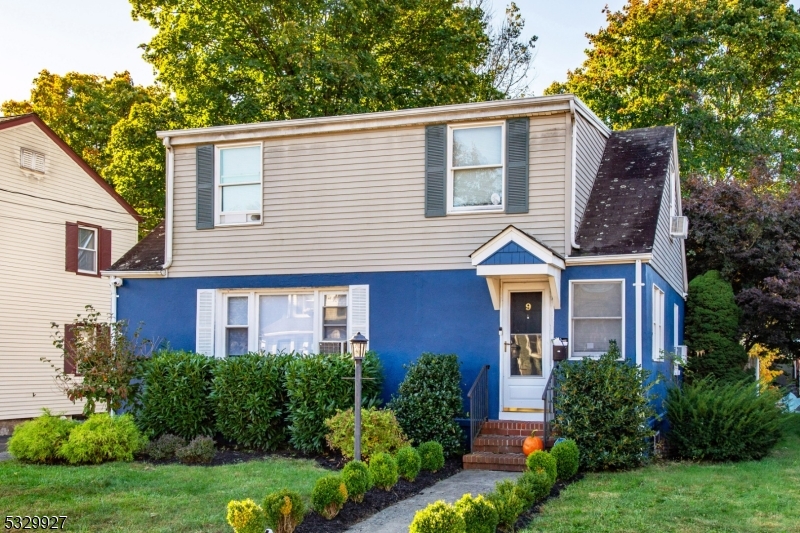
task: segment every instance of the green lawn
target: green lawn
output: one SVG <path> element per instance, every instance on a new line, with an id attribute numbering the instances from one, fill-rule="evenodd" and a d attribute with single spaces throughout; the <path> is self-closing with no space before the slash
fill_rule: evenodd
<path id="1" fill-rule="evenodd" d="M 662 463 L 629 472 L 589 474 L 583 480 L 568 487 L 559 497 L 543 506 L 542 515 L 534 520 L 525 533 L 542 532 L 680 532 L 684 533 L 729 532 L 800 532 L 800 414 L 787 417 L 785 437 L 769 457 L 761 461 L 730 464 Z"/>
<path id="2" fill-rule="evenodd" d="M 141 463 L 114 463 L 83 467 L 25 465 L 15 461 L 0 462 L 0 521 L 7 515 L 67 515 L 66 529 L 71 531 L 140 532 L 232 532 L 225 519 L 228 500 L 251 497 L 260 504 L 268 492 L 284 487 L 297 490 L 308 500 L 314 481 L 327 473 L 310 460 L 267 459 L 223 466 L 203 467 L 176 465 L 153 466 Z"/>

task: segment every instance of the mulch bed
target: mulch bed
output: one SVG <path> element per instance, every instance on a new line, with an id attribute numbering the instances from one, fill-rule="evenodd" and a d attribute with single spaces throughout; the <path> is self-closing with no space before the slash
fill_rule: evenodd
<path id="1" fill-rule="evenodd" d="M 521 530 L 528 526 L 540 512 L 540 507 L 550 500 L 559 496 L 561 491 L 569 485 L 583 479 L 584 473 L 580 473 L 569 480 L 565 481 L 558 481 L 553 487 L 549 496 L 545 499 L 539 502 L 529 509 L 522 513 L 515 524 L 514 530 L 517 531 Z"/>
<path id="2" fill-rule="evenodd" d="M 305 459 L 314 460 L 319 466 L 331 470 L 339 470 L 344 466 L 345 462 L 344 458 L 340 455 L 333 454 L 314 456 L 316 455 L 308 455 L 293 451 L 285 451 L 271 452 L 244 450 L 239 450 L 231 448 L 218 448 L 212 462 L 207 464 L 189 465 L 184 466 L 199 466 L 203 467 L 233 464 L 278 457 L 283 458 Z M 142 456 L 137 457 L 137 461 L 157 465 L 180 464 L 176 458 L 165 460 L 155 461 L 142 454 Z"/>

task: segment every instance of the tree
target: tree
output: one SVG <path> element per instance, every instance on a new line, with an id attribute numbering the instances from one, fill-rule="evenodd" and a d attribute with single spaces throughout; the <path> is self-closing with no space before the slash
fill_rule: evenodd
<path id="1" fill-rule="evenodd" d="M 763 169 L 774 179 L 795 180 L 800 166 L 800 53 L 800 14 L 785 0 L 630 0 L 619 13 L 606 10 L 608 25 L 595 34 L 588 34 L 591 46 L 582 66 L 568 73 L 566 82 L 551 84 L 546 93 L 574 93 L 582 99 L 610 126 L 621 129 L 673 124 L 677 126 L 683 174 L 695 172 L 717 179 L 728 177 L 745 178 L 754 170 Z"/>

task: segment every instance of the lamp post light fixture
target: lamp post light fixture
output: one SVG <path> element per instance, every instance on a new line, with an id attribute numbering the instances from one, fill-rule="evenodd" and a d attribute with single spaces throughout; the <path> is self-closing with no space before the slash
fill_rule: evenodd
<path id="1" fill-rule="evenodd" d="M 355 383 L 354 434 L 354 459 L 360 461 L 361 459 L 361 407 L 362 363 L 365 353 L 368 339 L 359 332 L 358 332 L 350 339 L 352 355 L 355 363 Z"/>

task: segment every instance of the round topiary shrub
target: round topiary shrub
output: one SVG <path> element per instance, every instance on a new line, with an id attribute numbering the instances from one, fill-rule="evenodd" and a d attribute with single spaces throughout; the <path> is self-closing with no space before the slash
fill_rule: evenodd
<path id="1" fill-rule="evenodd" d="M 499 521 L 499 517 L 497 511 L 491 503 L 480 494 L 474 499 L 471 494 L 466 494 L 454 503 L 454 508 L 464 519 L 467 533 L 495 533 Z"/>
<path id="2" fill-rule="evenodd" d="M 52 415 L 49 410 L 45 409 L 42 415 L 32 420 L 23 423 L 16 426 L 8 443 L 8 451 L 16 458 L 21 461 L 31 463 L 52 464 L 59 460 L 58 452 L 60 448 L 67 440 L 70 433 L 78 422 Z"/>
<path id="3" fill-rule="evenodd" d="M 505 480 L 496 483 L 494 491 L 486 496 L 486 497 L 495 508 L 498 514 L 498 527 L 500 531 L 509 532 L 513 532 L 515 523 L 525 507 L 525 500 L 519 487 L 513 482 L 509 480 Z"/>
<path id="4" fill-rule="evenodd" d="M 227 521 L 236 533 L 262 533 L 265 529 L 265 519 L 263 511 L 252 499 L 247 499 L 240 501 L 233 500 L 229 502 L 227 508 Z"/>
<path id="5" fill-rule="evenodd" d="M 372 487 L 373 483 L 372 477 L 369 469 L 366 464 L 361 461 L 351 461 L 345 465 L 341 474 L 350 498 L 355 502 L 359 502 L 363 501 L 364 494 Z"/>
<path id="6" fill-rule="evenodd" d="M 550 479 L 551 485 L 554 484 L 557 479 L 558 473 L 556 459 L 547 452 L 539 450 L 529 455 L 526 460 L 526 464 L 529 470 L 534 471 L 541 469 L 545 471 Z"/>
<path id="7" fill-rule="evenodd" d="M 176 456 L 179 461 L 184 464 L 206 464 L 211 463 L 215 455 L 215 442 L 209 437 L 201 436 L 195 438 L 185 446 L 181 447 L 176 450 Z"/>
<path id="8" fill-rule="evenodd" d="M 148 455 L 152 460 L 157 461 L 167 460 L 175 458 L 177 450 L 186 445 L 186 441 L 182 438 L 178 436 L 170 434 L 165 434 L 148 443 L 143 452 Z"/>
<path id="9" fill-rule="evenodd" d="M 369 464 L 369 469 L 374 485 L 379 488 L 389 491 L 397 483 L 399 475 L 397 463 L 393 457 L 387 453 L 378 453 L 373 456 Z"/>
<path id="10" fill-rule="evenodd" d="M 458 513 L 454 507 L 440 500 L 429 505 L 424 509 L 417 511 L 409 529 L 409 533 L 465 533 L 468 531 L 466 526 L 465 519 Z"/>
<path id="11" fill-rule="evenodd" d="M 70 433 L 68 440 L 60 447 L 59 455 L 71 464 L 101 463 L 108 461 L 133 461 L 135 453 L 143 449 L 147 442 L 146 438 L 142 435 L 129 414 L 112 417 L 105 413 L 97 413 L 92 415 L 84 422 L 74 427 Z"/>
<path id="12" fill-rule="evenodd" d="M 550 452 L 551 456 L 556 459 L 558 477 L 563 480 L 568 480 L 577 474 L 580 463 L 580 453 L 577 445 L 574 440 L 567 439 L 560 442 L 553 447 Z"/>
<path id="13" fill-rule="evenodd" d="M 525 502 L 525 507 L 530 507 L 548 496 L 552 489 L 553 485 L 547 472 L 541 468 L 535 470 L 524 472 L 522 476 L 517 480 L 517 485 Z"/>
<path id="14" fill-rule="evenodd" d="M 441 469 L 444 465 L 444 455 L 442 445 L 435 441 L 429 441 L 421 444 L 417 450 L 421 458 L 421 469 L 428 471 L 435 472 Z"/>
<path id="15" fill-rule="evenodd" d="M 396 458 L 399 475 L 408 481 L 413 482 L 419 473 L 421 468 L 421 458 L 419 452 L 411 446 L 406 446 L 397 451 Z"/>
<path id="16" fill-rule="evenodd" d="M 333 519 L 341 509 L 346 501 L 348 496 L 347 488 L 341 476 L 328 476 L 318 479 L 312 491 L 312 506 L 320 515 L 329 520 Z"/>
<path id="17" fill-rule="evenodd" d="M 272 529 L 276 533 L 292 533 L 303 520 L 305 512 L 305 507 L 299 492 L 283 489 L 266 496 L 264 501 L 263 508 L 266 521 L 266 526 Z"/>

